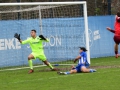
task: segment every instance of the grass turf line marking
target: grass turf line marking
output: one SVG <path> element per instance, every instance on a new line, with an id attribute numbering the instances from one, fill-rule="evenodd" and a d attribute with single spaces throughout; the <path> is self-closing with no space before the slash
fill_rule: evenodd
<path id="1" fill-rule="evenodd" d="M 105 62 L 93 63 L 96 64 L 104 63 L 108 63 L 115 62 L 113 63 L 118 62 L 120 61 L 111 61 L 109 62 Z"/>
<path id="2" fill-rule="evenodd" d="M 30 82 L 39 81 L 51 79 L 54 79 L 68 77 L 72 77 L 77 75 L 78 76 L 84 75 L 85 73 L 79 73 L 81 74 L 77 74 L 67 75 L 59 75 L 55 77 L 43 78 L 30 80 L 23 80 L 16 82 L 10 82 L 6 84 L 16 83 L 15 84 L 21 83 L 28 82 Z M 99 72 L 91 73 L 87 73 L 89 75 L 97 73 L 105 73 L 112 72 L 110 71 L 102 71 L 104 72 Z M 120 71 L 120 70 L 112 70 L 112 71 L 116 71 L 116 72 Z M 5 84 L 7 83 L 2 83 Z"/>
<path id="3" fill-rule="evenodd" d="M 13 68 L 0 70 L 1 71 L 11 71 L 14 70 L 12 71 L 16 70 L 27 69 L 31 67 L 22 67 L 20 68 Z M 40 65 L 36 66 L 32 66 L 35 68 L 40 67 L 45 67 L 47 65 Z M 73 65 L 77 65 L 75 64 L 58 64 L 61 65 L 68 65 L 66 66 Z M 51 64 L 54 66 L 56 64 Z"/>
<path id="4" fill-rule="evenodd" d="M 1 71 L 9 71 L 16 70 L 27 69 L 31 67 L 22 67 L 20 68 L 16 68 L 6 69 L 0 70 Z M 40 65 L 38 66 L 34 66 L 34 68 L 39 67 L 43 67 L 47 65 Z"/>
<path id="5" fill-rule="evenodd" d="M 14 70 L 12 71 L 16 70 L 27 69 L 30 67 L 23 67 L 19 68 L 13 68 L 0 70 L 1 71 L 11 71 Z M 34 68 L 47 66 L 45 65 L 37 65 L 39 66 L 34 66 Z M 95 63 L 95 65 L 102 63 L 106 63 L 105 62 L 98 62 L 100 63 Z M 110 61 L 112 62 L 107 62 L 107 63 L 116 62 L 117 64 L 117 61 Z M 75 64 L 67 64 L 70 65 L 77 65 Z M 58 64 L 61 65 L 67 65 L 65 64 Z M 56 64 L 51 64 L 54 65 Z M 91 64 L 91 66 L 92 66 L 92 65 Z"/>

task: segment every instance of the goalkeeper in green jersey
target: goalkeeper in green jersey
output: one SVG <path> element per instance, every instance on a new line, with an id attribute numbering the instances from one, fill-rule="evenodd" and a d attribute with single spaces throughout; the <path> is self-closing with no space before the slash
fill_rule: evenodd
<path id="1" fill-rule="evenodd" d="M 32 60 L 38 58 L 38 59 L 43 61 L 44 63 L 45 64 L 50 67 L 51 70 L 55 71 L 56 70 L 47 60 L 46 56 L 45 56 L 42 42 L 45 42 L 43 41 L 48 42 L 50 41 L 47 39 L 42 35 L 36 36 L 36 30 L 31 30 L 31 37 L 26 40 L 22 41 L 20 38 L 20 34 L 15 33 L 14 37 L 18 39 L 19 40 L 21 44 L 29 44 L 31 48 L 32 52 L 28 57 L 28 63 L 30 67 L 30 69 L 28 73 L 33 73 L 34 72 L 33 67 Z"/>

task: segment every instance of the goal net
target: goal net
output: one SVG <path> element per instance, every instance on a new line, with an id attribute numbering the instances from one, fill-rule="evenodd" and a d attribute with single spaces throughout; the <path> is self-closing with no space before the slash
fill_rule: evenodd
<path id="1" fill-rule="evenodd" d="M 88 60 L 90 64 L 89 44 L 88 29 L 87 21 L 87 17 L 86 2 L 84 1 L 82 2 L 59 2 L 33 3 L 1 3 L 0 6 L 0 34 L 1 32 L 0 39 L 0 53 L 1 57 L 0 64 L 0 68 L 13 67 L 26 67 L 28 64 L 27 57 L 31 52 L 29 45 L 20 45 L 20 44 L 17 39 L 14 38 L 14 33 L 18 32 L 21 36 L 21 39 L 24 40 L 30 37 L 30 32 L 33 28 L 37 31 L 37 35 L 41 34 L 48 38 L 51 41 L 47 43 L 43 43 L 44 47 L 45 54 L 49 62 L 50 62 L 54 65 L 69 65 L 73 64 L 73 59 L 77 56 L 79 55 L 79 47 L 86 47 L 88 51 L 87 53 L 88 55 Z M 42 64 L 42 62 L 38 60 L 33 60 L 34 66 Z"/>

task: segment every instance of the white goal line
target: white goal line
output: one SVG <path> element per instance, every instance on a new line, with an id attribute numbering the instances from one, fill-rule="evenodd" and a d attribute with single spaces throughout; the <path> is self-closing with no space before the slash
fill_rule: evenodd
<path id="1" fill-rule="evenodd" d="M 16 68 L 4 69 L 4 68 L 1 70 L 0 71 L 12 71 L 16 70 L 27 69 L 31 67 L 19 67 L 21 68 Z M 77 64 L 51 64 L 54 66 L 61 66 L 59 65 L 63 66 L 61 65 L 65 66 L 64 65 L 66 66 L 75 65 Z M 39 66 L 34 66 L 34 68 L 47 66 L 45 65 L 37 65 Z"/>

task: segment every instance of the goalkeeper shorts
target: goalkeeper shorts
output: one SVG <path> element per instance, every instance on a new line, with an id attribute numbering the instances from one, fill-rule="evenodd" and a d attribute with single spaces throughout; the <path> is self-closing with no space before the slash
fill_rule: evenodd
<path id="1" fill-rule="evenodd" d="M 46 61 L 47 59 L 45 55 L 46 54 L 41 54 L 32 52 L 31 54 L 33 55 L 35 59 L 38 58 L 39 60 Z"/>

